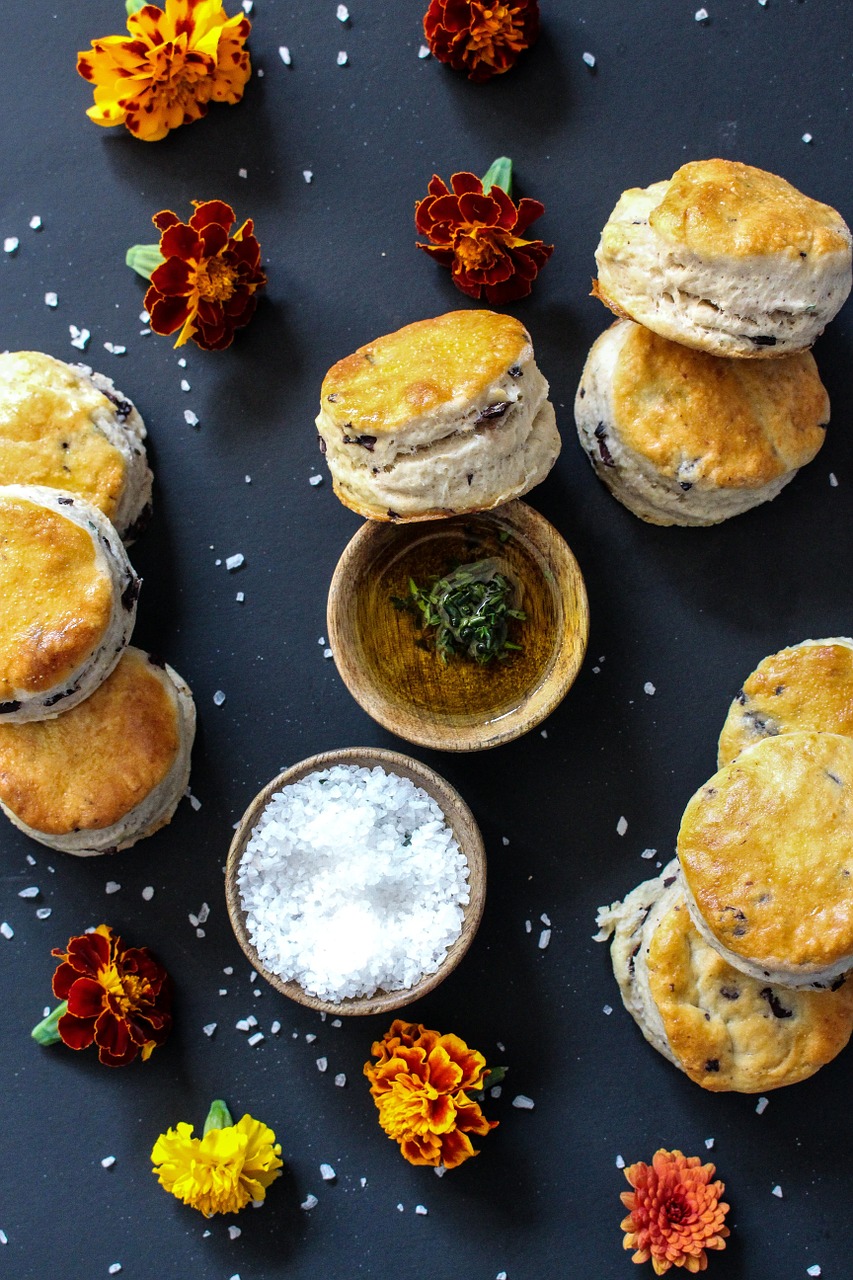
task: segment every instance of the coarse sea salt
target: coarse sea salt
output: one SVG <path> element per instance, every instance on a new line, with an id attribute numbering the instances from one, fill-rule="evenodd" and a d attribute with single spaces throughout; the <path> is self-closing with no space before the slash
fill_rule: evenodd
<path id="1" fill-rule="evenodd" d="M 240 863 L 237 878 L 249 936 L 266 968 L 322 999 L 337 1000 L 412 987 L 420 978 L 437 970 L 462 929 L 463 907 L 469 902 L 468 865 L 436 801 L 408 779 L 375 769 L 339 765 L 306 776 L 273 796 L 252 833 Z"/>

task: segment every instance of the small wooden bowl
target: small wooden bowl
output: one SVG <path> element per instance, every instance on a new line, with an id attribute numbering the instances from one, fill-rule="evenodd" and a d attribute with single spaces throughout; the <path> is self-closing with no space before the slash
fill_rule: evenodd
<path id="1" fill-rule="evenodd" d="M 468 949 L 478 929 L 484 908 L 486 883 L 486 858 L 481 834 L 470 810 L 456 790 L 438 774 L 413 758 L 387 750 L 368 748 L 351 748 L 314 755 L 287 769 L 262 789 L 249 806 L 239 824 L 231 844 L 226 865 L 226 902 L 231 923 L 240 946 L 253 968 L 276 990 L 306 1007 L 338 1016 L 383 1014 L 414 1002 L 438 986 L 456 967 Z M 464 908 L 461 932 L 438 969 L 410 988 L 393 991 L 380 991 L 370 997 L 345 999 L 337 1003 L 317 998 L 292 981 L 286 981 L 265 968 L 250 940 L 237 882 L 238 867 L 253 829 L 274 793 L 309 774 L 339 764 L 371 768 L 378 765 L 389 773 L 408 778 L 436 801 L 468 862 L 469 904 Z"/>
<path id="2" fill-rule="evenodd" d="M 332 577 L 326 620 L 335 664 L 351 695 L 374 720 L 404 740 L 429 748 L 450 751 L 473 751 L 495 747 L 523 735 L 544 720 L 565 696 L 577 676 L 585 654 L 589 627 L 587 595 L 580 568 L 565 541 L 547 520 L 523 502 L 515 501 L 490 511 L 425 523 L 398 524 L 367 521 L 346 546 Z M 392 600 L 407 597 L 410 577 L 420 586 L 443 575 L 454 565 L 486 558 L 498 559 L 501 569 L 521 587 L 520 605 L 528 617 L 516 634 L 522 651 L 484 666 L 458 657 L 445 664 L 419 632 L 417 620 L 408 609 L 396 608 Z"/>

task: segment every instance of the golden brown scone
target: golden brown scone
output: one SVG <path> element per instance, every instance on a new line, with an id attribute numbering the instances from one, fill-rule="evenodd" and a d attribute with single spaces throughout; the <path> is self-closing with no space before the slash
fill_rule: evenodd
<path id="1" fill-rule="evenodd" d="M 670 339 L 718 356 L 753 357 L 778 356 L 809 348 L 841 307 L 851 288 L 851 235 L 843 219 L 833 208 L 805 196 L 780 177 L 735 161 L 714 159 L 686 163 L 669 181 L 624 191 L 605 227 L 596 254 L 599 275 L 593 292 L 619 316 L 628 317 Z"/>
<path id="2" fill-rule="evenodd" d="M 853 737 L 853 638 L 836 637 L 819 640 L 807 640 L 765 658 L 748 678 L 732 703 L 719 739 L 718 766 L 726 765 L 743 750 L 764 738 L 790 732 L 810 730 L 842 734 Z"/>
<path id="3" fill-rule="evenodd" d="M 103 514 L 86 501 L 46 486 L 0 486 L 0 720 L 15 723 L 52 716 L 66 710 L 90 694 L 114 666 L 132 630 L 139 584 L 115 530 Z"/>
<path id="4" fill-rule="evenodd" d="M 829 402 L 811 353 L 802 352 L 771 363 L 722 359 L 672 342 L 630 320 L 616 322 L 597 339 L 588 356 L 575 401 L 575 417 L 581 441 L 597 473 L 616 498 L 637 515 L 653 524 L 711 525 L 773 498 L 821 448 L 829 418 Z"/>
<path id="5" fill-rule="evenodd" d="M 38 352 L 0 352 L 0 484 L 42 484 L 76 494 L 101 509 L 125 539 L 140 525 L 150 508 L 152 479 L 145 452 L 146 427 L 131 401 L 116 390 L 111 380 L 82 366 L 68 364 Z"/>
<path id="6" fill-rule="evenodd" d="M 172 669 L 155 662 L 145 652 L 129 646 L 110 676 L 89 698 L 70 711 L 49 721 L 19 725 L 0 724 L 0 805 L 13 822 L 33 838 L 52 847 L 81 855 L 123 849 L 169 821 L 187 784 L 195 715 L 190 690 Z"/>
<path id="7" fill-rule="evenodd" d="M 549 472 L 561 447 L 553 409 L 547 399 L 548 386 L 535 364 L 530 337 L 515 318 L 483 310 L 464 310 L 410 324 L 363 347 L 337 363 L 323 381 L 317 428 L 338 498 L 353 510 L 377 520 L 419 520 L 491 508 L 526 492 Z"/>
<path id="8" fill-rule="evenodd" d="M 685 810 L 676 844 L 692 918 L 705 940 L 741 971 L 789 987 L 830 983 L 853 966 L 853 739 L 838 734 L 802 732 L 765 738 L 718 771 L 691 799 Z"/>

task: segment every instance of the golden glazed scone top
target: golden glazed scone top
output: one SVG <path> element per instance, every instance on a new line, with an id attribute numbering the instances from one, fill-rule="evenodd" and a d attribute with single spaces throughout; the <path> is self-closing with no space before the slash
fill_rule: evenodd
<path id="1" fill-rule="evenodd" d="M 834 734 L 792 733 L 761 740 L 715 774 L 687 803 L 678 837 L 677 850 L 685 880 L 701 916 L 713 937 L 733 954 L 767 971 L 817 972 L 853 955 L 853 739 Z"/>
<path id="2" fill-rule="evenodd" d="M 79 830 L 97 830 L 116 824 L 164 780 L 177 757 L 180 745 L 179 710 L 168 683 L 141 651 L 128 648 L 107 680 L 87 700 L 52 720 L 16 725 L 0 725 L 0 800 L 25 824 L 48 835 L 64 835 Z"/>
<path id="3" fill-rule="evenodd" d="M 853 642 L 843 643 L 828 639 L 790 647 L 765 658 L 748 678 L 732 703 L 719 739 L 718 762 L 720 766 L 728 763 L 747 747 L 764 737 L 799 731 L 819 731 L 853 736 Z"/>
<path id="4" fill-rule="evenodd" d="M 829 416 L 829 402 L 812 355 L 804 351 L 769 363 L 721 358 L 674 343 L 641 326 L 632 324 L 618 357 L 613 376 L 612 397 L 614 420 L 625 445 L 649 458 L 660 471 L 678 476 L 681 464 L 690 463 L 690 481 L 724 488 L 760 488 L 810 461 L 822 445 Z"/>
<path id="5" fill-rule="evenodd" d="M 109 399 L 84 376 L 65 364 L 39 352 L 0 353 L 0 484 L 38 484 L 69 491 L 84 497 L 113 519 L 126 477 L 126 463 L 120 451 L 109 440 L 93 419 L 96 413 L 113 415 L 115 410 Z"/>
<path id="6" fill-rule="evenodd" d="M 91 533 L 53 510 L 21 497 L 1 496 L 0 501 L 0 702 L 12 700 L 16 690 L 35 694 L 62 682 L 94 652 L 109 626 L 113 608 L 113 588 L 107 570 L 98 564 L 95 544 Z"/>
<path id="7" fill-rule="evenodd" d="M 735 161 L 714 159 L 686 163 L 673 176 L 660 203 L 651 211 L 650 224 L 666 241 L 681 245 L 702 256 L 720 254 L 733 257 L 776 254 L 814 256 L 849 252 L 850 238 L 844 221 L 834 208 L 807 197 L 779 176 Z"/>
<path id="8" fill-rule="evenodd" d="M 457 402 L 462 412 L 470 401 L 484 395 L 495 380 L 505 374 L 531 341 L 523 325 L 512 317 L 483 310 L 463 310 L 410 324 L 362 347 L 333 366 L 325 378 L 321 390 L 322 408 L 335 425 L 356 435 L 393 433 L 410 422 Z"/>
<path id="9" fill-rule="evenodd" d="M 837 990 L 785 990 L 746 975 L 729 965 L 697 932 L 682 898 L 658 921 L 649 946 L 647 964 L 650 992 L 659 1012 L 670 1047 L 689 1078 L 710 1091 L 756 1092 L 795 1083 L 808 1077 L 843 1050 L 853 1030 L 853 981 L 846 981 Z"/>

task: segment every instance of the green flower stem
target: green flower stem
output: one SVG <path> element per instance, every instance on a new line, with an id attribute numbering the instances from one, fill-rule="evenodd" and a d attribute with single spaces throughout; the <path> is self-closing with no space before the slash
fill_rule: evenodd
<path id="1" fill-rule="evenodd" d="M 45 1046 L 51 1045 L 61 1042 L 61 1037 L 57 1028 L 58 1021 L 67 1012 L 67 1000 L 63 1002 L 32 1029 L 31 1036 L 38 1043 Z"/>
<path id="2" fill-rule="evenodd" d="M 203 1135 L 214 1129 L 222 1129 L 233 1125 L 233 1120 L 224 1101 L 220 1099 L 216 1099 L 211 1104 L 207 1118 L 204 1125 Z"/>
<path id="3" fill-rule="evenodd" d="M 486 195 L 494 185 L 500 187 L 507 195 L 511 195 L 512 173 L 512 160 L 506 156 L 495 159 L 482 180 L 483 190 Z"/>
<path id="4" fill-rule="evenodd" d="M 126 252 L 126 264 L 148 281 L 153 271 L 166 260 L 160 252 L 159 245 L 134 245 Z"/>
<path id="5" fill-rule="evenodd" d="M 125 0 L 125 6 L 127 15 L 130 16 L 140 10 L 150 0 Z"/>

